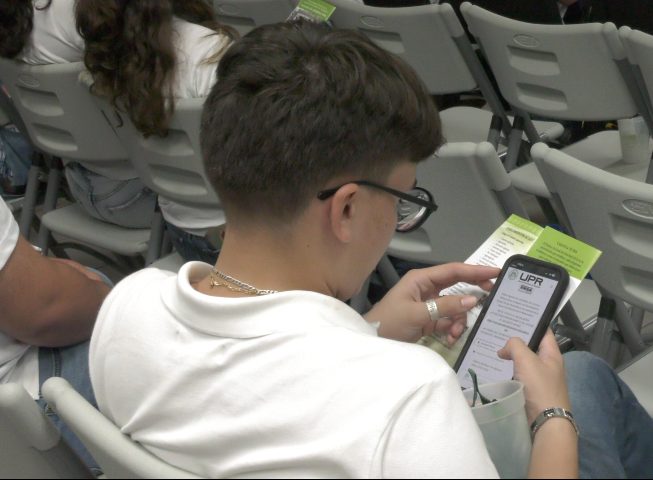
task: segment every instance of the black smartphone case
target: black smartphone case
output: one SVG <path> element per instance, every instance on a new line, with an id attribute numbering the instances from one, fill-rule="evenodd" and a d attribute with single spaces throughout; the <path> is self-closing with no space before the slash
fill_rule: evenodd
<path id="1" fill-rule="evenodd" d="M 553 316 L 567 288 L 569 281 L 569 274 L 564 268 L 556 264 L 539 260 L 534 258 L 519 254 L 515 254 L 507 259 L 489 295 L 484 302 L 484 305 L 467 339 L 463 348 L 454 365 L 453 369 L 457 372 L 482 322 L 498 288 L 509 267 L 516 261 L 524 261 L 545 268 L 558 271 L 559 275 L 559 281 L 541 317 L 528 345 L 531 350 L 536 351 L 548 327 L 553 319 Z"/>

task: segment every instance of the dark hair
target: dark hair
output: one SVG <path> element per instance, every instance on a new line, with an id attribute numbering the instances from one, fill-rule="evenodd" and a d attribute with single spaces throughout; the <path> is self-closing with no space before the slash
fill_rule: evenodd
<path id="1" fill-rule="evenodd" d="M 16 57 L 23 51 L 29 40 L 33 27 L 33 9 L 46 10 L 50 5 L 52 0 L 48 0 L 44 6 L 40 7 L 35 7 L 32 0 L 2 0 L 0 3 L 0 57 L 12 59 Z"/>
<path id="2" fill-rule="evenodd" d="M 220 26 L 210 5 L 204 0 L 83 0 L 78 2 L 76 9 L 77 28 L 85 43 L 84 63 L 94 78 L 94 93 L 108 97 L 114 106 L 126 109 L 134 125 L 146 136 L 153 134 L 165 135 L 174 109 L 172 81 L 177 65 L 172 26 L 173 16 L 177 16 L 189 22 L 203 25 L 233 38 L 234 30 Z M 214 63 L 222 52 L 216 52 L 215 56 L 205 61 Z"/>
<path id="3" fill-rule="evenodd" d="M 432 154 L 443 142 L 439 117 L 435 106 L 425 87 L 412 68 L 395 56 L 375 45 L 363 35 L 353 31 L 335 30 L 309 22 L 299 21 L 259 27 L 231 46 L 218 66 L 218 82 L 205 102 L 201 131 L 201 143 L 207 175 L 221 199 L 228 216 L 231 210 L 252 217 L 291 221 L 306 207 L 310 198 L 331 179 L 340 175 L 370 179 L 384 179 L 400 161 L 420 161 Z"/>

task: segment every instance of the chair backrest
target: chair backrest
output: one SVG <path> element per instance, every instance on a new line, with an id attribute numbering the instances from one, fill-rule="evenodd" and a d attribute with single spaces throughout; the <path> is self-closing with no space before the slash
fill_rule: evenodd
<path id="1" fill-rule="evenodd" d="M 454 42 L 453 37 L 465 34 L 450 6 L 428 5 L 406 8 L 391 9 L 364 5 L 350 0 L 333 0 L 329 2 L 337 7 L 331 18 L 335 27 L 339 28 L 359 30 L 381 47 L 401 57 L 415 69 L 432 94 L 441 94 L 454 93 L 472 90 L 477 87 L 477 82 Z"/>
<path id="2" fill-rule="evenodd" d="M 92 102 L 88 88 L 78 82 L 78 77 L 85 68 L 82 62 L 33 66 L 12 60 L 0 59 L 0 79 L 8 89 L 14 104 L 21 116 L 33 144 L 41 151 L 63 159 L 79 161 L 86 167 L 100 174 L 117 179 L 127 179 L 137 177 L 135 171 L 129 162 L 127 154 L 108 123 Z"/>
<path id="3" fill-rule="evenodd" d="M 435 156 L 419 164 L 417 171 L 417 183 L 432 193 L 439 207 L 419 230 L 405 234 L 395 233 L 388 253 L 405 259 L 427 263 L 442 263 L 450 261 L 463 261 L 480 246 L 495 229 L 513 213 L 526 217 L 526 213 L 494 148 L 490 143 L 455 143 L 445 144 Z"/>
<path id="4" fill-rule="evenodd" d="M 59 377 L 52 377 L 45 382 L 42 388 L 44 398 L 66 424 L 78 437 L 87 448 L 108 478 L 202 478 L 183 470 L 175 467 L 153 455 L 121 432 L 117 426 L 96 409 L 64 379 Z"/>
<path id="5" fill-rule="evenodd" d="M 262 25 L 276 23 L 285 21 L 293 10 L 293 6 L 290 0 L 213 0 L 213 4 L 218 19 L 221 23 L 235 28 L 242 37 L 256 27 Z"/>
<path id="6" fill-rule="evenodd" d="M 538 142 L 531 150 L 531 154 L 552 195 L 552 201 L 559 215 L 571 229 L 577 238 L 594 246 L 603 252 L 591 272 L 593 279 L 612 296 L 649 311 L 653 311 L 653 250 L 650 245 L 653 234 L 653 186 L 613 174 L 587 164 Z"/>
<path id="7" fill-rule="evenodd" d="M 504 123 L 504 132 L 508 132 L 510 123 L 501 102 L 484 69 L 473 49 L 451 5 L 446 4 L 417 6 L 408 8 L 382 8 L 369 6 L 348 0 L 328 0 L 337 8 L 330 19 L 336 28 L 356 29 L 366 35 L 379 46 L 397 55 L 413 67 L 431 94 L 436 95 L 465 92 L 479 88 L 492 111 L 501 117 Z"/>
<path id="8" fill-rule="evenodd" d="M 504 98 L 515 108 L 547 117 L 572 120 L 610 120 L 631 117 L 639 113 L 642 107 L 637 86 L 628 80 L 629 72 L 625 53 L 614 24 L 544 25 L 522 22 L 504 17 L 466 2 L 460 8 L 471 32 L 476 38 L 494 74 Z"/>
<path id="9" fill-rule="evenodd" d="M 175 99 L 175 110 L 170 122 L 168 134 L 164 137 L 153 135 L 146 138 L 134 125 L 127 114 L 117 111 L 103 98 L 93 96 L 94 102 L 111 122 L 118 137 L 124 146 L 140 178 L 146 186 L 163 198 L 189 207 L 213 209 L 220 207 L 218 198 L 210 184 L 205 172 L 199 141 L 201 118 L 204 98 L 182 99 Z"/>
<path id="10" fill-rule="evenodd" d="M 95 478 L 73 451 L 63 441 L 59 432 L 54 425 L 45 415 L 26 391 L 18 384 L 9 383 L 0 385 L 0 478 Z"/>
<path id="11" fill-rule="evenodd" d="M 653 119 L 653 35 L 636 30 L 624 26 L 619 29 L 619 36 L 623 44 L 627 54 L 628 60 L 633 70 L 633 74 L 638 85 L 643 98 L 646 105 L 649 110 L 649 114 Z"/>

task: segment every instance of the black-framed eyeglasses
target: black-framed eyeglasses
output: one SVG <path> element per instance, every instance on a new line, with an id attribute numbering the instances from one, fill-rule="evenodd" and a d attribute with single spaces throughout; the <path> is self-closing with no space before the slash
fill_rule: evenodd
<path id="1" fill-rule="evenodd" d="M 413 187 L 410 192 L 404 192 L 366 180 L 356 180 L 328 189 L 318 192 L 317 197 L 320 200 L 325 200 L 333 195 L 343 186 L 350 183 L 379 189 L 383 191 L 391 194 L 399 198 L 397 205 L 397 223 L 396 232 L 406 233 L 419 228 L 438 207 L 434 202 L 432 194 L 424 188 L 418 187 Z"/>

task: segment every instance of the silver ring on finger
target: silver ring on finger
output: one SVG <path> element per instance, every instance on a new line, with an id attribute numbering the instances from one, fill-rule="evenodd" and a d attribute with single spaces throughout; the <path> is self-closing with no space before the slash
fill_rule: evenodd
<path id="1" fill-rule="evenodd" d="M 430 299 L 425 302 L 428 312 L 430 319 L 434 324 L 434 330 L 437 325 L 440 318 L 440 314 L 435 299 Z"/>

